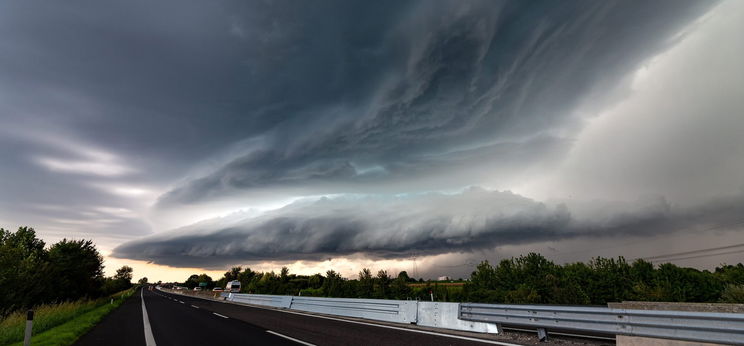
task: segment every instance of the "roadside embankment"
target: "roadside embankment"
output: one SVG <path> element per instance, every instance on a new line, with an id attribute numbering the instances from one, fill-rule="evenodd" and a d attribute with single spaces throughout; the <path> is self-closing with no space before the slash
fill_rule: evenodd
<path id="1" fill-rule="evenodd" d="M 56 304 L 46 304 L 33 309 L 35 313 L 33 324 L 32 345 L 69 345 L 91 328 L 105 316 L 122 304 L 124 300 L 131 296 L 136 288 L 132 288 L 121 292 L 94 300 L 81 300 Z M 11 314 L 0 322 L 0 345 L 22 345 L 26 322 L 25 310 Z"/>

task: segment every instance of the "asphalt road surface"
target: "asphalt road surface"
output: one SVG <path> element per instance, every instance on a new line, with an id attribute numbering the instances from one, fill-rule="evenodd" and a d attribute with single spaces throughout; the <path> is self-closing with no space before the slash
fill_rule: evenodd
<path id="1" fill-rule="evenodd" d="M 420 345 L 469 345 L 506 344 L 490 341 L 465 340 L 457 336 L 448 337 L 427 332 L 360 322 L 325 318 L 297 313 L 250 307 L 144 289 L 129 299 L 120 307 L 107 316 L 95 327 L 78 341 L 76 345 L 224 345 Z M 146 318 L 143 313 L 143 305 L 146 311 Z"/>

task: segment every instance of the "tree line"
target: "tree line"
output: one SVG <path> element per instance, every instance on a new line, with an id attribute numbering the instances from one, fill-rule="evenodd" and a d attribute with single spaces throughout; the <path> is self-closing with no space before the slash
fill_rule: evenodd
<path id="1" fill-rule="evenodd" d="M 472 274 L 464 292 L 465 298 L 472 301 L 523 304 L 540 304 L 603 305 L 609 302 L 617 302 L 626 300 L 680 302 L 744 302 L 740 295 L 744 287 L 744 265 L 722 265 L 712 271 L 681 267 L 668 262 L 657 266 L 650 262 L 639 259 L 629 263 L 622 257 L 616 259 L 597 257 L 587 263 L 580 262 L 558 265 L 539 254 L 531 253 L 525 256 L 503 260 L 496 265 L 492 265 L 487 262 L 480 263 Z"/>
<path id="2" fill-rule="evenodd" d="M 72 240 L 64 239 L 48 247 L 45 242 L 37 238 L 34 229 L 29 227 L 19 227 L 17 231 L 13 232 L 0 228 L 0 293 L 0 318 L 16 310 L 25 309 L 42 304 L 70 301 L 86 298 L 95 298 L 112 294 L 131 287 L 132 267 L 122 266 L 113 277 L 103 277 L 103 258 L 91 240 Z"/>
<path id="3" fill-rule="evenodd" d="M 224 287 L 230 281 L 237 280 L 241 282 L 241 292 L 261 294 L 290 295 L 333 297 L 370 298 L 389 299 L 411 299 L 414 295 L 414 290 L 408 285 L 416 281 L 408 276 L 404 270 L 395 277 L 391 277 L 386 270 L 379 270 L 376 275 L 372 274 L 371 270 L 366 268 L 361 271 L 358 279 L 350 280 L 343 277 L 337 271 L 329 270 L 324 274 L 304 275 L 290 274 L 288 267 L 283 267 L 279 273 L 272 272 L 256 272 L 249 268 L 233 267 L 223 275 L 224 276 L 215 282 L 208 274 L 192 275 L 182 283 L 173 284 L 191 289 L 203 282 L 207 283 L 207 288 Z"/>
<path id="4" fill-rule="evenodd" d="M 655 266 L 650 262 L 638 259 L 629 264 L 623 257 L 613 258 L 596 257 L 587 263 L 578 262 L 558 265 L 536 252 L 515 258 L 505 259 L 494 265 L 485 260 L 477 266 L 468 280 L 452 283 L 416 280 L 403 271 L 396 276 L 390 276 L 386 270 L 379 270 L 375 276 L 369 268 L 362 269 L 356 278 L 348 279 L 331 269 L 324 274 L 304 275 L 289 274 L 289 269 L 285 267 L 279 272 L 256 272 L 249 268 L 235 267 L 224 273 L 223 277 L 215 281 L 206 274 L 192 275 L 184 282 L 177 284 L 191 289 L 203 282 L 207 282 L 207 288 L 224 287 L 228 281 L 237 280 L 241 282 L 241 292 L 245 293 L 328 297 L 429 300 L 433 296 L 436 301 L 533 304 L 598 305 L 626 300 L 684 302 L 721 302 L 744 303 L 744 264 L 722 265 L 712 271 L 681 267 L 668 263 Z"/>

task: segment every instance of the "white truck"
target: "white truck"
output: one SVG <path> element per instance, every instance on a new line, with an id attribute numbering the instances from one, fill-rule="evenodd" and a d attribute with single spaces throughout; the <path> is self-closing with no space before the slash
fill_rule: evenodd
<path id="1" fill-rule="evenodd" d="M 236 293 L 240 292 L 241 286 L 241 285 L 240 281 L 236 280 L 228 282 L 227 283 L 225 287 L 224 292 L 229 292 Z"/>

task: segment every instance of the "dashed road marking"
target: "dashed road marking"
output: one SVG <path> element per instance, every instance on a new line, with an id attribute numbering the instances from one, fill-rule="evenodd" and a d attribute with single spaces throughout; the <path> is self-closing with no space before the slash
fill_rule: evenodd
<path id="1" fill-rule="evenodd" d="M 310 343 L 291 337 L 285 335 L 269 330 L 266 331 L 266 332 L 283 338 L 296 342 L 303 345 L 311 346 L 315 346 L 314 344 Z"/>
<path id="2" fill-rule="evenodd" d="M 227 319 L 228 317 L 215 312 L 213 312 L 214 315 Z"/>

